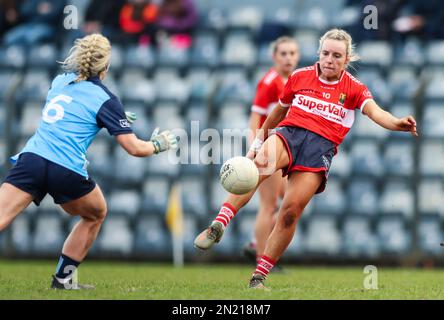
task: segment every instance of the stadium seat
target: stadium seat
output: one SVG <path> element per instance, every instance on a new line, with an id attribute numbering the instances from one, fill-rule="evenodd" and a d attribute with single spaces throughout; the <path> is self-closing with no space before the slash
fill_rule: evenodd
<path id="1" fill-rule="evenodd" d="M 143 214 L 149 214 L 153 213 L 158 214 L 164 214 L 166 211 L 169 192 L 169 180 L 164 177 L 148 177 L 143 185 L 142 204 Z"/>
<path id="2" fill-rule="evenodd" d="M 381 195 L 379 203 L 380 207 L 380 211 L 382 214 L 393 215 L 401 214 L 406 220 L 413 218 L 414 202 L 414 196 L 413 191 L 408 178 L 404 179 L 386 179 L 384 185 Z"/>
<path id="3" fill-rule="evenodd" d="M 156 57 L 154 53 L 152 48 L 148 46 L 131 46 L 126 49 L 124 56 L 123 61 L 125 68 L 135 68 L 145 70 L 151 70 L 156 64 Z"/>
<path id="4" fill-rule="evenodd" d="M 151 104 L 155 100 L 156 96 L 156 92 L 154 84 L 148 79 L 142 71 L 138 70 L 131 69 L 127 69 L 123 74 L 120 80 L 119 85 L 121 89 L 122 99 L 127 100 L 133 102 L 140 102 L 146 104 Z"/>
<path id="5" fill-rule="evenodd" d="M 62 223 L 62 221 L 58 215 L 53 215 L 49 214 L 43 215 L 43 214 L 38 216 L 35 225 L 35 229 L 33 238 L 32 243 L 32 250 L 33 254 L 38 255 L 54 255 L 58 254 L 61 250 L 67 234 L 65 232 Z"/>
<path id="6" fill-rule="evenodd" d="M 264 14 L 261 7 L 257 5 L 247 5 L 240 7 L 235 7 L 231 8 L 227 14 L 227 21 L 230 28 L 245 28 L 249 29 L 253 32 L 257 31 L 263 22 Z"/>
<path id="7" fill-rule="evenodd" d="M 46 70 L 30 70 L 24 75 L 24 79 L 20 89 L 17 93 L 16 97 L 21 101 L 32 101 L 39 102 L 43 105 L 47 95 L 49 89 L 51 85 L 51 81 L 48 74 Z"/>
<path id="8" fill-rule="evenodd" d="M 205 194 L 207 189 L 205 180 L 203 177 L 200 179 L 196 179 L 196 176 L 190 176 L 186 177 L 182 177 L 180 180 L 180 184 L 182 197 L 182 206 L 184 211 L 189 213 L 196 214 L 200 216 L 203 216 L 207 214 L 207 206 Z"/>
<path id="9" fill-rule="evenodd" d="M 235 223 L 238 231 L 238 244 L 239 251 L 243 245 L 254 239 L 255 234 L 254 233 L 254 229 L 256 218 L 256 214 L 249 214 L 243 213 L 238 215 L 230 225 L 230 228 L 234 227 Z"/>
<path id="10" fill-rule="evenodd" d="M 124 105 L 125 111 L 130 111 L 135 113 L 138 119 L 132 123 L 131 127 L 136 136 L 142 139 L 149 139 L 151 136 L 152 130 L 149 129 L 154 129 L 153 124 L 148 116 L 149 110 L 148 106 L 141 103 L 127 103 Z"/>
<path id="11" fill-rule="evenodd" d="M 389 131 L 383 128 L 368 118 L 368 117 L 358 113 L 355 118 L 355 121 L 353 127 L 353 131 L 354 137 L 359 138 L 369 138 L 381 141 L 387 138 L 389 134 Z"/>
<path id="12" fill-rule="evenodd" d="M 250 67 L 255 64 L 256 52 L 256 48 L 251 38 L 251 34 L 249 32 L 241 31 L 232 31 L 225 35 L 225 39 L 224 44 L 222 48 L 221 55 L 221 63 L 226 67 L 230 66 L 237 67 Z"/>
<path id="13" fill-rule="evenodd" d="M 187 48 L 180 47 L 176 45 L 171 41 L 165 41 L 161 42 L 157 50 L 157 64 L 160 66 L 166 66 L 170 67 L 173 66 L 176 68 L 181 68 L 187 66 L 189 59 L 189 49 Z"/>
<path id="14" fill-rule="evenodd" d="M 428 63 L 431 64 L 438 64 L 443 65 L 444 63 L 444 40 L 438 40 L 434 41 L 431 41 L 427 46 L 425 55 Z"/>
<path id="15" fill-rule="evenodd" d="M 225 71 L 220 77 L 219 87 L 214 96 L 213 104 L 218 107 L 225 103 L 232 102 L 238 102 L 250 105 L 252 102 L 254 93 L 252 85 L 248 79 L 243 71 L 239 70 L 225 69 Z"/>
<path id="16" fill-rule="evenodd" d="M 349 183 L 347 190 L 347 200 L 346 200 L 349 205 L 350 215 L 356 214 L 369 215 L 373 216 L 378 214 L 379 193 L 378 194 L 376 181 L 372 179 L 354 178 Z"/>
<path id="17" fill-rule="evenodd" d="M 424 47 L 423 43 L 417 38 L 409 38 L 403 43 L 399 45 L 395 46 L 393 63 L 400 65 L 417 66 L 421 66 L 425 63 Z"/>
<path id="18" fill-rule="evenodd" d="M 394 98 L 403 99 L 409 100 L 412 99 L 415 93 L 418 88 L 418 84 L 416 72 L 414 67 L 408 66 L 402 66 L 398 67 L 392 67 L 389 72 L 388 79 Z"/>
<path id="19" fill-rule="evenodd" d="M 190 62 L 191 66 L 196 67 L 206 67 L 210 68 L 215 67 L 219 64 L 220 53 L 217 34 L 213 32 L 204 31 L 206 32 L 200 32 L 195 35 L 193 41 L 193 45 L 191 49 L 190 58 Z"/>
<path id="20" fill-rule="evenodd" d="M 159 126 L 162 130 L 169 129 L 169 130 L 176 129 L 186 129 L 187 126 L 181 114 L 181 108 L 180 104 L 173 102 L 159 102 L 153 107 L 152 122 L 154 126 Z"/>
<path id="21" fill-rule="evenodd" d="M 30 102 L 25 104 L 23 108 L 23 113 L 22 118 L 20 124 L 20 134 L 22 138 L 27 138 L 33 135 L 36 131 L 39 126 L 40 122 L 35 119 L 40 119 L 42 115 L 43 104 L 38 102 Z"/>
<path id="22" fill-rule="evenodd" d="M 41 44 L 31 48 L 28 55 L 27 61 L 30 68 L 54 69 L 56 66 L 54 62 L 57 60 L 58 56 L 57 48 L 52 44 Z"/>
<path id="23" fill-rule="evenodd" d="M 393 95 L 393 91 L 391 87 L 391 84 L 387 82 L 386 78 L 382 76 L 380 72 L 373 68 L 368 68 L 364 66 L 358 70 L 357 78 L 368 87 L 374 98 L 378 103 L 383 106 L 390 105 Z"/>
<path id="24" fill-rule="evenodd" d="M 444 145 L 441 141 L 429 140 L 425 140 L 421 145 L 419 151 L 419 170 L 422 176 L 438 176 L 442 177 L 444 173 L 444 164 L 441 157 L 444 156 Z"/>
<path id="25" fill-rule="evenodd" d="M 313 200 L 313 208 L 314 212 L 318 214 L 333 215 L 339 215 L 343 214 L 346 209 L 346 203 L 345 194 L 342 187 L 341 183 L 336 179 L 330 178 L 327 184 L 326 188 L 324 192 L 320 194 L 315 196 Z"/>
<path id="26" fill-rule="evenodd" d="M 383 168 L 378 145 L 375 141 L 371 140 L 355 140 L 350 150 L 350 155 L 352 158 L 352 174 L 368 176 L 375 177 L 381 176 Z"/>
<path id="27" fill-rule="evenodd" d="M 198 218 L 190 214 L 186 211 L 184 211 L 183 218 L 183 242 L 184 248 L 185 258 L 189 257 L 193 257 L 197 255 L 198 251 L 194 247 L 194 241 L 195 235 L 201 231 L 199 229 Z"/>
<path id="28" fill-rule="evenodd" d="M 425 93 L 425 98 L 431 100 L 436 99 L 440 99 L 440 100 L 444 99 L 444 77 L 440 77 L 436 76 L 438 77 L 432 77 L 429 82 L 426 88 Z"/>
<path id="29" fill-rule="evenodd" d="M 440 226 L 440 217 L 436 215 L 427 216 L 427 215 L 420 216 L 419 225 L 417 226 L 418 230 L 419 244 L 422 251 L 427 254 L 437 255 L 437 256 L 442 254 L 442 247 L 438 245 L 443 242 L 443 234 L 442 230 Z"/>
<path id="30" fill-rule="evenodd" d="M 351 173 L 351 160 L 352 160 L 349 152 L 342 148 L 340 148 L 339 152 L 334 156 L 329 173 L 330 177 L 337 177 L 342 179 L 346 179 Z"/>
<path id="31" fill-rule="evenodd" d="M 398 176 L 409 177 L 413 175 L 414 167 L 414 161 L 413 146 L 412 142 L 403 140 L 399 141 L 390 141 L 385 144 L 384 149 L 383 156 L 383 160 L 385 172 L 386 177 L 391 175 Z"/>
<path id="32" fill-rule="evenodd" d="M 26 57 L 25 48 L 18 46 L 11 46 L 6 48 L 1 46 L 0 51 L 0 69 L 11 69 L 20 70 L 25 66 L 26 62 Z"/>
<path id="33" fill-rule="evenodd" d="M 189 72 L 187 76 L 184 80 L 189 88 L 189 96 L 190 102 L 195 103 L 207 103 L 210 96 L 213 92 L 216 86 L 216 82 L 209 69 L 199 68 L 200 69 L 195 69 L 191 72 Z"/>
<path id="34" fill-rule="evenodd" d="M 176 71 L 171 69 L 157 69 L 157 70 L 154 76 L 154 82 L 157 94 L 157 100 L 164 102 L 172 102 L 182 104 L 188 100 L 190 93 L 190 89 L 187 82 L 180 78 Z"/>
<path id="35" fill-rule="evenodd" d="M 298 42 L 300 46 L 299 50 L 301 55 L 299 67 L 303 67 L 309 65 L 313 65 L 317 60 L 317 53 L 319 45 L 319 32 L 312 30 L 297 29 L 293 36 Z"/>
<path id="36" fill-rule="evenodd" d="M 388 67 L 392 62 L 393 51 L 392 47 L 390 43 L 385 41 L 364 41 L 359 44 L 357 49 L 359 56 L 360 54 L 362 64 L 377 65 L 384 67 Z"/>
<path id="37" fill-rule="evenodd" d="M 379 252 L 379 247 L 378 238 L 373 234 L 369 217 L 363 216 L 348 216 L 343 223 L 342 234 L 342 252 L 349 257 L 355 258 L 370 257 L 375 258 Z"/>
<path id="38" fill-rule="evenodd" d="M 423 133 L 425 137 L 436 138 L 444 138 L 444 129 L 442 124 L 440 120 L 444 115 L 444 109 L 441 103 L 430 103 L 432 104 L 427 104 L 424 108 L 422 128 Z"/>
<path id="39" fill-rule="evenodd" d="M 89 162 L 88 166 L 88 170 L 93 178 L 97 175 L 105 177 L 111 177 L 113 170 L 113 157 L 110 156 L 109 147 L 109 143 L 108 139 L 102 138 L 97 138 L 93 142 L 88 149 L 87 154 L 87 158 Z"/>
<path id="40" fill-rule="evenodd" d="M 20 255 L 26 255 L 31 253 L 32 238 L 33 234 L 31 232 L 31 222 L 28 217 L 22 214 L 17 217 L 12 223 L 9 227 L 11 231 L 12 248 L 14 252 Z"/>
<path id="41" fill-rule="evenodd" d="M 311 255 L 335 255 L 339 253 L 341 248 L 341 235 L 337 227 L 337 222 L 335 216 L 321 215 L 312 215 L 308 223 L 305 235 L 304 243 L 304 247 L 307 253 Z"/>
<path id="42" fill-rule="evenodd" d="M 130 228 L 129 222 L 127 218 L 122 216 L 109 216 L 102 225 L 100 237 L 97 239 L 97 243 L 99 254 L 105 256 L 111 256 L 126 257 L 130 255 L 132 251 L 133 245 L 133 234 Z"/>
<path id="43" fill-rule="evenodd" d="M 123 64 L 123 58 L 124 52 L 121 46 L 119 45 L 114 44 L 112 47 L 112 53 L 110 57 L 110 69 L 117 73 L 121 70 L 122 70 Z"/>
<path id="44" fill-rule="evenodd" d="M 237 129 L 237 131 L 241 132 L 249 128 L 248 116 L 246 111 L 248 110 L 243 103 L 237 102 L 229 102 L 223 104 L 220 109 L 219 114 L 216 125 L 216 128 L 220 130 L 220 131 L 225 130 Z"/>
<path id="45" fill-rule="evenodd" d="M 109 196 L 108 199 L 109 207 L 108 211 L 110 216 L 123 216 L 129 219 L 136 216 L 139 213 L 141 205 L 141 199 L 138 190 L 124 189 L 119 189 L 115 188 Z"/>
<path id="46" fill-rule="evenodd" d="M 391 216 L 382 216 L 378 222 L 377 227 L 377 235 L 378 235 L 381 253 L 386 254 L 393 258 L 393 257 L 400 256 L 405 253 L 410 249 L 411 243 L 411 236 L 407 231 L 402 217 L 398 215 Z"/>
<path id="47" fill-rule="evenodd" d="M 128 186 L 140 186 L 143 182 L 145 169 L 148 163 L 148 159 L 140 157 L 134 157 L 129 155 L 124 149 L 120 147 L 116 147 L 114 153 L 114 164 L 113 177 L 117 185 L 121 187 Z"/>
<path id="48" fill-rule="evenodd" d="M 134 245 L 133 249 L 136 256 L 149 257 L 169 256 L 171 253 L 171 238 L 169 234 L 164 228 L 164 224 L 161 219 L 164 219 L 164 216 L 143 216 L 137 221 L 134 232 Z"/>
<path id="49" fill-rule="evenodd" d="M 421 179 L 418 190 L 418 201 L 419 199 L 418 207 L 420 214 L 438 214 L 442 217 L 444 217 L 444 199 L 442 195 L 444 194 L 444 186 L 442 180 L 438 177 L 434 176 L 433 178 Z"/>

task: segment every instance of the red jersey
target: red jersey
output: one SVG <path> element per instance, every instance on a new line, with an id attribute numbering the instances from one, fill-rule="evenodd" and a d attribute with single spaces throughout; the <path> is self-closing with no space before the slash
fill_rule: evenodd
<path id="1" fill-rule="evenodd" d="M 355 118 L 355 109 L 362 109 L 367 102 L 373 99 L 372 95 L 365 85 L 351 75 L 348 71 L 343 71 L 339 80 L 332 82 L 325 81 L 319 77 L 318 62 L 314 66 L 298 69 L 290 76 L 280 97 L 280 103 L 286 107 L 291 107 L 285 119 L 279 123 L 278 127 L 285 126 L 294 126 L 303 128 L 318 134 L 331 141 L 339 145 L 342 141 L 352 126 Z"/>
<path id="2" fill-rule="evenodd" d="M 259 129 L 263 124 L 268 116 L 277 104 L 279 101 L 279 97 L 282 92 L 284 88 L 285 83 L 281 76 L 277 72 L 274 68 L 271 68 L 258 83 L 256 93 L 253 104 L 250 111 L 258 113 L 261 115 Z"/>

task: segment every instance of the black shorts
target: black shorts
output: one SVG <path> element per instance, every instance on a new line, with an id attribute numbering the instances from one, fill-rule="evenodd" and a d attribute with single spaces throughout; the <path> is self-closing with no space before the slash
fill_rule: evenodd
<path id="1" fill-rule="evenodd" d="M 53 197 L 55 204 L 62 204 L 79 198 L 89 193 L 94 189 L 96 184 L 93 180 L 48 160 L 38 155 L 31 153 L 22 153 L 18 159 L 15 165 L 9 172 L 4 182 L 9 183 L 22 190 L 30 194 L 34 197 L 33 202 L 38 205 L 48 192 Z"/>
<path id="2" fill-rule="evenodd" d="M 277 127 L 274 132 L 274 133 L 280 137 L 283 141 L 287 150 L 290 159 L 288 167 L 283 169 L 283 177 L 294 171 L 317 172 L 324 172 L 324 177 L 323 182 L 316 192 L 316 193 L 320 193 L 324 191 L 327 183 L 328 175 L 332 160 L 337 151 L 337 146 L 331 141 L 309 130 L 297 127 L 284 127 Z"/>

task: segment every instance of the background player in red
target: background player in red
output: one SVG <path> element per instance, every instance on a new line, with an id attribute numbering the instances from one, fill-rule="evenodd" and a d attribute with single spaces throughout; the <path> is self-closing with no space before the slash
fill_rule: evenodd
<path id="1" fill-rule="evenodd" d="M 286 84 L 278 105 L 269 116 L 256 137 L 247 156 L 253 158 L 260 171 L 266 174 L 261 174 L 258 185 L 270 176 L 274 171 L 281 170 L 288 176 L 288 184 L 276 223 L 267 241 L 264 254 L 250 280 L 249 288 L 264 288 L 265 278 L 284 252 L 293 238 L 298 220 L 305 207 L 314 195 L 324 190 L 333 156 L 354 122 L 355 109 L 359 109 L 373 121 L 382 127 L 390 130 L 411 132 L 412 136 L 417 136 L 416 121 L 412 116 L 398 118 L 378 106 L 367 88 L 345 70 L 349 62 L 357 60 L 353 52 L 352 39 L 348 33 L 339 29 L 331 29 L 320 38 L 319 61 L 313 66 L 296 70 L 290 77 Z M 204 250 L 211 248 L 213 244 L 219 242 L 228 223 L 240 208 L 244 206 L 254 194 L 255 190 L 243 195 L 229 195 L 216 218 L 210 226 L 195 238 L 195 246 Z"/>
<path id="2" fill-rule="evenodd" d="M 250 127 L 252 134 L 250 144 L 256 135 L 257 131 L 263 124 L 268 116 L 279 101 L 279 97 L 282 92 L 289 77 L 296 67 L 300 59 L 299 46 L 295 39 L 287 36 L 283 36 L 275 40 L 271 45 L 271 50 L 274 66 L 262 77 L 257 86 L 256 94 L 251 108 L 250 123 Z M 244 247 L 244 252 L 255 260 L 263 255 L 266 241 L 272 230 L 275 222 L 275 213 L 278 208 L 278 201 L 279 197 L 283 198 L 285 190 L 286 180 L 280 172 L 276 172 L 260 185 L 259 189 L 260 201 L 259 209 L 257 213 L 254 233 L 255 239 L 253 240 Z"/>

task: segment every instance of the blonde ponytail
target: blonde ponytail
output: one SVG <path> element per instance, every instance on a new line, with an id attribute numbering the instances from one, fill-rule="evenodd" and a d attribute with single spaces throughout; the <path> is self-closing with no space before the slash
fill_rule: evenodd
<path id="1" fill-rule="evenodd" d="M 109 65 L 111 46 L 109 40 L 105 37 L 99 34 L 91 34 L 75 41 L 74 45 L 71 49 L 68 56 L 65 61 L 61 62 L 63 70 L 67 72 L 75 72 L 78 76 L 75 81 L 78 82 L 85 80 L 91 77 L 96 76 L 107 69 Z"/>

